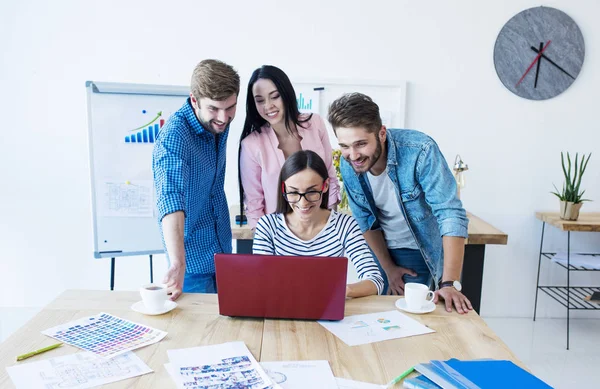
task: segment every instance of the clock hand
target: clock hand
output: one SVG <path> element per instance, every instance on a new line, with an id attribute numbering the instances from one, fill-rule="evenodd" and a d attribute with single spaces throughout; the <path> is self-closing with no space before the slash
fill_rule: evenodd
<path id="1" fill-rule="evenodd" d="M 544 54 L 542 54 L 542 58 L 546 59 L 547 61 L 556 67 L 561 71 L 573 79 L 576 79 L 561 67 L 551 60 Z M 531 47 L 531 48 L 534 52 L 539 53 L 539 50 L 532 46 Z"/>
<path id="2" fill-rule="evenodd" d="M 535 77 L 534 88 L 537 88 L 537 85 L 539 73 L 541 61 L 541 58 L 537 63 L 536 73 Z M 540 42 L 540 50 L 544 49 L 543 48 L 543 42 Z M 542 54 L 542 57 L 544 57 L 546 56 Z"/>
<path id="3" fill-rule="evenodd" d="M 516 88 L 520 84 L 531 69 L 534 65 L 539 59 L 543 53 L 551 42 L 550 39 L 538 54 L 522 76 L 515 86 Z"/>

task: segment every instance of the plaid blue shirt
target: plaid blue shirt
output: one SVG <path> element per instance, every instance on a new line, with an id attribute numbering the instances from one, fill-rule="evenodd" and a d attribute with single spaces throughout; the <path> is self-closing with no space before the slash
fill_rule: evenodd
<path id="1" fill-rule="evenodd" d="M 198 274 L 215 274 L 214 253 L 231 253 L 232 249 L 231 243 L 232 239 L 228 207 L 224 189 L 226 158 L 226 144 L 229 128 L 223 133 L 217 136 L 205 130 L 198 120 L 189 100 L 172 116 L 160 131 L 153 150 L 153 173 L 157 197 L 158 217 L 162 240 L 164 246 L 164 238 L 161 221 L 165 215 L 178 211 L 185 212 L 184 243 L 186 254 L 186 272 Z"/>

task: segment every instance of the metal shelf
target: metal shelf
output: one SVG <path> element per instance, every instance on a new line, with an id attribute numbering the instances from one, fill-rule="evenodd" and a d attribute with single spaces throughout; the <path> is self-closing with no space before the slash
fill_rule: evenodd
<path id="1" fill-rule="evenodd" d="M 571 260 L 568 265 L 551 260 L 558 254 L 554 252 L 543 252 L 544 236 L 546 220 L 542 220 L 542 230 L 541 234 L 535 297 L 533 320 L 535 321 L 537 312 L 538 296 L 540 290 L 566 308 L 567 320 L 567 337 L 566 348 L 569 350 L 570 310 L 600 310 L 600 304 L 586 301 L 585 297 L 592 295 L 595 292 L 600 292 L 600 286 L 571 286 L 571 279 L 570 275 L 572 271 L 600 271 L 600 269 L 591 268 L 573 265 Z M 540 286 L 540 273 L 543 257 L 547 258 L 567 271 L 567 276 L 566 285 L 558 286 Z M 571 258 L 575 255 L 571 251 L 571 229 L 566 229 L 567 239 L 566 252 L 571 254 Z M 598 261 L 600 264 L 600 253 L 583 253 L 578 255 L 594 257 L 592 262 Z M 585 231 L 596 232 L 600 232 L 600 229 L 591 229 Z M 562 223 L 558 228 L 562 228 Z"/>
<path id="2" fill-rule="evenodd" d="M 544 292 L 565 307 L 565 308 L 577 310 L 600 310 L 600 304 L 592 303 L 585 300 L 585 296 L 589 296 L 594 292 L 600 292 L 600 287 L 564 286 L 539 286 L 538 288 Z M 567 288 L 570 292 L 569 304 L 567 306 Z"/>
<path id="3" fill-rule="evenodd" d="M 581 266 L 577 266 L 571 265 L 568 267 L 565 265 L 561 263 L 552 261 L 554 263 L 570 271 L 600 271 L 600 269 L 588 268 Z M 551 260 L 557 254 L 555 253 L 541 253 L 541 255 Z M 600 254 L 596 253 L 592 253 L 590 254 L 579 254 L 577 255 L 582 255 L 594 257 L 597 257 L 600 264 Z"/>

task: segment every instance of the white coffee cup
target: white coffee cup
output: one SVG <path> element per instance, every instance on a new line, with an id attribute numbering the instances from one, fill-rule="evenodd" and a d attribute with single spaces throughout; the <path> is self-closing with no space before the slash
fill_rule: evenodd
<path id="1" fill-rule="evenodd" d="M 151 311 L 156 312 L 164 309 L 165 304 L 168 298 L 166 285 L 160 284 L 153 284 L 155 283 L 145 285 L 140 288 L 140 294 L 142 298 L 143 302 L 147 309 Z"/>
<path id="2" fill-rule="evenodd" d="M 412 310 L 420 310 L 424 306 L 426 302 L 433 300 L 434 296 L 434 292 L 430 291 L 427 285 L 422 284 L 418 283 L 406 283 L 404 289 L 405 298 L 407 307 Z"/>

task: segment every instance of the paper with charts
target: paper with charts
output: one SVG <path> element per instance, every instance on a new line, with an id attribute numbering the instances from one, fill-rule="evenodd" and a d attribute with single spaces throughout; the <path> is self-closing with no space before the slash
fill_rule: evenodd
<path id="1" fill-rule="evenodd" d="M 216 345 L 171 350 L 167 351 L 170 363 L 165 365 L 165 367 L 179 388 L 241 389 L 274 389 L 279 387 L 273 383 L 269 377 L 256 360 L 243 342 L 230 342 Z"/>
<path id="2" fill-rule="evenodd" d="M 79 389 L 90 388 L 146 374 L 153 371 L 131 351 L 111 359 L 103 359 L 90 352 L 81 352 L 79 353 L 7 367 L 7 371 L 16 388 L 73 389 Z"/>
<path id="3" fill-rule="evenodd" d="M 272 380 L 283 389 L 304 389 L 308 388 L 315 389 L 325 389 L 336 388 L 337 384 L 334 377 L 328 361 L 324 360 L 318 360 L 314 361 L 287 361 L 265 362 L 260 362 L 260 364 Z"/>
<path id="4" fill-rule="evenodd" d="M 97 315 L 80 319 L 42 331 L 43 334 L 84 350 L 92 352 L 103 358 L 111 358 L 129 351 L 155 343 L 163 339 L 168 333 L 105 313 L 101 313 Z"/>
<path id="5" fill-rule="evenodd" d="M 388 340 L 436 332 L 417 321 L 395 310 L 393 311 L 349 316 L 338 322 L 326 321 L 319 321 L 320 324 L 330 331 L 348 345 L 353 346 Z"/>

